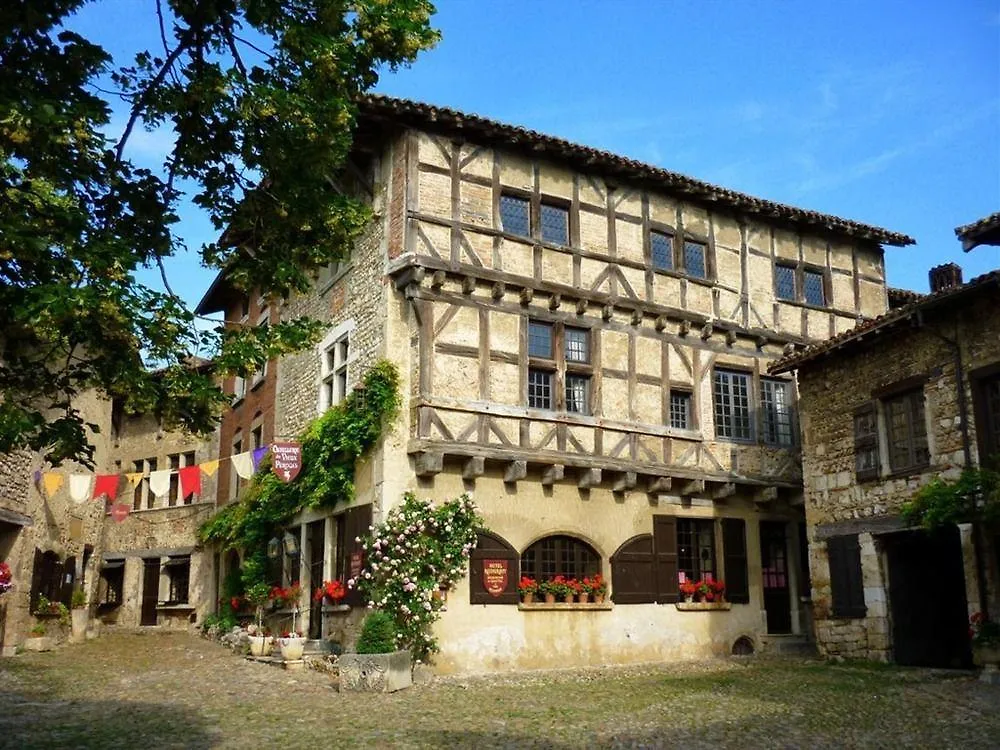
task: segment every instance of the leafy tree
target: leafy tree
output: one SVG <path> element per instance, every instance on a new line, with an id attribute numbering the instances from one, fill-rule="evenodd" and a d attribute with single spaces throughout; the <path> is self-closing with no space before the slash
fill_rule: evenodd
<path id="1" fill-rule="evenodd" d="M 0 15 L 0 450 L 41 449 L 53 463 L 72 458 L 90 464 L 94 453 L 72 397 L 88 388 L 123 399 L 127 410 L 156 412 L 167 426 L 206 432 L 227 400 L 215 383 L 220 372 L 252 373 L 273 357 L 314 341 L 319 325 L 305 318 L 265 328 L 197 330 L 193 313 L 170 287 L 163 259 L 187 249 L 177 231 L 179 204 L 188 188 L 192 202 L 208 213 L 222 239 L 199 249 L 203 263 L 225 271 L 232 285 L 276 299 L 309 288 L 314 271 L 343 256 L 370 216 L 365 206 L 334 189 L 350 149 L 358 95 L 376 84 L 380 71 L 408 64 L 438 39 L 429 22 L 435 8 L 426 0 L 149 0 L 150 23 L 158 24 L 163 48 L 139 52 L 129 64 L 117 67 L 103 48 L 73 31 L 74 15 L 86 0 L 5 0 Z M 140 128 L 169 128 L 176 137 L 160 171 L 139 167 L 127 156 L 130 137 Z M 124 129 L 113 139 L 107 135 L 114 100 L 128 106 Z M 187 357 L 206 348 L 216 353 L 212 367 L 191 368 Z M 160 270 L 165 292 L 140 282 L 136 273 L 149 268 Z"/>

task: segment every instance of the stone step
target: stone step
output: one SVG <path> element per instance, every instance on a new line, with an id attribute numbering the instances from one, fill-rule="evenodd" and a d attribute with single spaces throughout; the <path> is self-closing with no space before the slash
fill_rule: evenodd
<path id="1" fill-rule="evenodd" d="M 332 653 L 332 646 L 331 642 L 324 639 L 310 639 L 305 642 L 303 653 L 305 655 L 323 655 Z"/>
<path id="2" fill-rule="evenodd" d="M 761 637 L 762 651 L 769 654 L 796 656 L 817 656 L 816 644 L 808 637 L 804 635 L 793 635 L 767 635 Z"/>

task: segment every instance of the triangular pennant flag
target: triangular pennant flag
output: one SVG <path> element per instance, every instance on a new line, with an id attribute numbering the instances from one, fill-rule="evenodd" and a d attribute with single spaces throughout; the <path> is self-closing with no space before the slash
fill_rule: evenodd
<path id="1" fill-rule="evenodd" d="M 144 476 L 144 472 L 134 472 L 125 474 L 126 479 L 132 486 L 136 486 L 141 480 Z"/>
<path id="2" fill-rule="evenodd" d="M 96 478 L 92 495 L 93 499 L 98 499 L 102 495 L 106 495 L 109 500 L 113 500 L 117 497 L 120 480 L 120 475 L 116 474 L 103 475 L 99 474 Z"/>
<path id="3" fill-rule="evenodd" d="M 200 467 L 196 465 L 181 468 L 178 473 L 180 482 L 181 494 L 182 499 L 187 497 L 192 494 L 200 494 L 201 490 L 201 472 Z"/>
<path id="4" fill-rule="evenodd" d="M 153 471 L 149 473 L 149 489 L 156 498 L 160 498 L 166 495 L 169 491 L 171 470 L 166 468 L 165 470 Z"/>
<path id="5" fill-rule="evenodd" d="M 267 446 L 262 446 L 257 448 L 252 451 L 252 456 L 254 471 L 256 471 L 259 466 L 261 461 L 269 449 Z"/>
<path id="6" fill-rule="evenodd" d="M 89 492 L 92 478 L 92 474 L 72 474 L 69 478 L 69 489 L 71 498 L 78 503 L 86 501 L 90 496 Z"/>
<path id="7" fill-rule="evenodd" d="M 252 478 L 254 471 L 254 467 L 251 453 L 250 451 L 236 454 L 231 457 L 233 467 L 240 478 L 247 479 Z"/>
<path id="8" fill-rule="evenodd" d="M 122 503 L 113 504 L 111 511 L 111 516 L 115 522 L 120 523 L 129 515 L 131 508 L 128 504 Z"/>
<path id="9" fill-rule="evenodd" d="M 218 458 L 213 460 L 207 461 L 200 464 L 200 469 L 207 477 L 213 477 L 218 469 L 219 463 Z"/>
<path id="10" fill-rule="evenodd" d="M 62 486 L 64 482 L 64 477 L 61 473 L 53 472 L 46 472 L 43 474 L 42 481 L 46 495 L 50 498 L 56 494 Z"/>

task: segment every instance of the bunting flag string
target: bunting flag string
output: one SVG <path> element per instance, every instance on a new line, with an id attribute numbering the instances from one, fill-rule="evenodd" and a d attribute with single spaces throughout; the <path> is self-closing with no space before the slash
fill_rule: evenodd
<path id="1" fill-rule="evenodd" d="M 222 458 L 216 458 L 181 468 L 113 474 L 75 473 L 35 470 L 33 476 L 36 486 L 50 499 L 57 495 L 64 486 L 68 486 L 69 496 L 75 503 L 82 503 L 89 499 L 96 500 L 106 496 L 112 502 L 118 497 L 123 478 L 129 487 L 136 487 L 145 478 L 148 482 L 149 491 L 159 499 L 170 493 L 171 479 L 176 474 L 180 487 L 181 497 L 185 498 L 193 494 L 200 494 L 203 486 L 203 476 L 211 478 L 217 474 L 222 461 L 230 461 L 237 475 L 243 479 L 250 479 L 258 470 L 265 456 L 274 450 L 274 446 L 264 446 Z M 283 453 L 279 463 L 288 470 L 284 471 L 283 481 L 289 481 L 297 475 L 301 459 L 301 451 L 298 443 L 275 443 Z M 127 511 L 118 510 L 115 521 L 123 520 L 127 515 Z M 277 474 L 278 468 L 277 463 L 274 468 Z"/>

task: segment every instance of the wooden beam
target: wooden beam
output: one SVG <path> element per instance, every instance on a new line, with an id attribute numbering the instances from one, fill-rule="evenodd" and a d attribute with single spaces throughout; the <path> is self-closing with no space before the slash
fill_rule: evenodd
<path id="1" fill-rule="evenodd" d="M 753 501 L 758 504 L 767 504 L 776 500 L 778 496 L 778 487 L 765 487 L 756 491 L 753 496 Z"/>
<path id="2" fill-rule="evenodd" d="M 612 484 L 612 492 L 619 493 L 634 489 L 637 483 L 637 472 L 626 471 L 617 475 Z"/>
<path id="3" fill-rule="evenodd" d="M 527 462 L 524 460 L 514 460 L 509 463 L 505 471 L 503 479 L 504 483 L 514 483 L 525 478 L 527 474 Z"/>
<path id="4" fill-rule="evenodd" d="M 564 465 L 558 464 L 548 466 L 544 469 L 542 474 L 541 483 L 544 486 L 550 486 L 563 479 L 565 469 Z"/>
<path id="5" fill-rule="evenodd" d="M 678 485 L 675 492 L 679 495 L 686 496 L 705 493 L 705 480 L 697 479 L 691 479 L 682 482 Z"/>
<path id="6" fill-rule="evenodd" d="M 601 469 L 591 468 L 583 469 L 578 476 L 578 487 L 582 489 L 589 489 L 600 484 L 602 475 Z"/>
<path id="7" fill-rule="evenodd" d="M 647 492 L 650 494 L 657 494 L 666 492 L 670 490 L 672 485 L 672 481 L 670 477 L 650 477 L 647 486 Z"/>
<path id="8" fill-rule="evenodd" d="M 485 470 L 485 457 L 470 457 L 464 464 L 462 474 L 463 479 L 474 479 L 484 474 Z"/>
<path id="9" fill-rule="evenodd" d="M 723 500 L 735 494 L 736 492 L 736 483 L 723 483 L 713 485 L 710 490 L 709 495 L 713 500 Z"/>
<path id="10" fill-rule="evenodd" d="M 415 455 L 415 474 L 420 477 L 433 476 L 443 470 L 443 453 L 435 452 L 422 452 Z"/>

